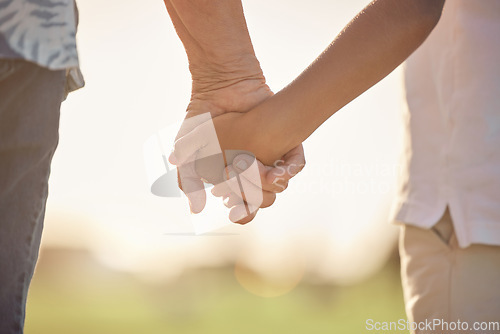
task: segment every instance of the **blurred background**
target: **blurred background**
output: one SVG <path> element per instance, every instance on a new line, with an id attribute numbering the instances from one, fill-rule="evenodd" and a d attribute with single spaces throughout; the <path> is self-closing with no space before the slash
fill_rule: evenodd
<path id="1" fill-rule="evenodd" d="M 149 191 L 144 168 L 142 145 L 150 135 L 183 117 L 190 94 L 190 78 L 185 54 L 161 0 L 80 0 L 79 53 L 87 84 L 85 88 L 70 95 L 62 109 L 59 147 L 54 158 L 41 255 L 30 292 L 25 333 L 256 333 L 324 333 L 328 332 L 355 333 L 365 332 L 365 320 L 394 321 L 405 317 L 399 275 L 399 267 L 396 244 L 398 228 L 389 222 L 389 213 L 397 179 L 401 136 L 399 116 L 401 75 L 398 70 L 332 117 L 304 143 L 307 165 L 271 208 L 260 211 L 256 219 L 247 226 L 232 225 L 207 235 L 194 235 L 186 199 L 154 197 Z M 305 69 L 368 1 L 364 0 L 243 0 L 246 18 L 255 49 L 270 87 L 277 92 Z"/>

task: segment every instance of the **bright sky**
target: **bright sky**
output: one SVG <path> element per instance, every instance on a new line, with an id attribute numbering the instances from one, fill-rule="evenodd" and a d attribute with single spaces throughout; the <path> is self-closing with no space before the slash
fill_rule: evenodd
<path id="1" fill-rule="evenodd" d="M 114 267 L 134 272 L 147 279 L 162 279 L 176 275 L 188 267 L 242 262 L 266 274 L 285 272 L 304 274 L 323 280 L 341 282 L 366 275 L 378 268 L 392 247 L 397 231 L 387 220 L 394 189 L 401 137 L 398 116 L 399 100 L 399 74 L 395 73 L 335 115 L 305 142 L 307 165 L 304 171 L 292 181 L 288 190 L 279 196 L 273 207 L 259 212 L 258 216 L 248 227 L 233 226 L 224 230 L 225 235 L 193 236 L 187 204 L 184 199 L 155 197 L 149 191 L 144 170 L 142 144 L 152 134 L 183 116 L 190 95 L 190 78 L 185 54 L 161 0 L 88 0 L 80 2 L 80 18 L 79 43 L 81 63 L 88 86 L 69 96 L 62 109 L 59 147 L 53 162 L 44 245 L 88 248 L 103 262 Z M 255 49 L 271 88 L 277 92 L 303 70 L 333 39 L 341 29 L 368 1 L 326 0 L 297 1 L 285 0 L 244 0 L 245 13 Z"/>

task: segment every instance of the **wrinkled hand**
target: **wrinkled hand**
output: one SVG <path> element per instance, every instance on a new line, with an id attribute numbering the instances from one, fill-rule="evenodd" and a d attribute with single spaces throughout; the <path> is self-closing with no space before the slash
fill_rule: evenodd
<path id="1" fill-rule="evenodd" d="M 200 125 L 199 121 L 191 122 L 197 116 L 209 112 L 214 123 L 221 124 L 228 124 L 224 121 L 229 117 L 237 118 L 272 95 L 270 90 L 262 77 L 238 81 L 225 87 L 193 93 L 187 111 L 186 117 L 177 136 L 177 144 Z M 304 166 L 304 158 L 302 145 L 283 156 L 277 165 L 272 167 L 266 166 L 257 161 L 261 184 L 252 180 L 255 187 L 260 187 L 261 199 L 260 207 L 269 207 L 275 200 L 276 194 L 286 189 L 289 179 L 295 175 Z M 170 161 L 175 164 L 179 164 L 183 159 L 183 166 L 178 168 L 179 176 L 179 186 L 188 197 L 191 210 L 194 214 L 202 211 L 207 201 L 202 178 L 194 163 L 184 163 L 190 159 L 194 162 L 200 143 L 193 143 L 180 150 L 176 144 L 175 157 L 178 161 Z M 243 200 L 234 193 L 223 193 L 225 205 L 231 208 L 230 219 L 235 222 L 246 223 L 254 218 L 257 210 L 253 211 L 250 216 L 240 219 L 243 215 L 241 205 Z M 235 159 L 235 165 L 227 167 L 226 174 L 232 171 L 240 174 L 246 169 L 245 162 L 249 166 L 253 157 L 246 155 Z M 214 194 L 222 193 L 222 188 L 214 188 Z M 218 169 L 223 173 L 225 164 L 212 169 Z M 217 147 L 213 147 L 211 153 L 217 153 Z M 217 146 L 219 142 L 211 144 Z M 248 130 L 255 131 L 247 126 Z M 237 148 L 243 149 L 244 145 Z M 191 134 L 191 138 L 197 137 Z M 226 161 L 229 165 L 231 161 Z"/>

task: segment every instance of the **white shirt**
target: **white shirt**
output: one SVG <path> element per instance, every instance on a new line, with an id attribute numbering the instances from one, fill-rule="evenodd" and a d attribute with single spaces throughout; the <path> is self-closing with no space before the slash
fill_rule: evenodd
<path id="1" fill-rule="evenodd" d="M 500 0 L 447 0 L 439 23 L 424 43 L 405 63 L 405 90 L 407 106 L 405 113 L 406 132 L 402 180 L 394 210 L 394 220 L 429 229 L 438 221 L 448 205 L 453 220 L 456 236 L 461 247 L 466 247 L 473 243 L 500 245 Z"/>

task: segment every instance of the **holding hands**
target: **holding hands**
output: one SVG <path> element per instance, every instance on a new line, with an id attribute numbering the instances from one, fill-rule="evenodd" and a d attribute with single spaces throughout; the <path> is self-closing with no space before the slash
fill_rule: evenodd
<path id="1" fill-rule="evenodd" d="M 231 221 L 243 224 L 253 220 L 259 208 L 264 208 L 273 204 L 276 198 L 276 194 L 286 189 L 289 179 L 299 172 L 304 165 L 303 149 L 301 145 L 283 154 L 268 141 L 267 135 L 260 132 L 257 124 L 247 112 L 253 107 L 270 97 L 271 93 L 262 75 L 260 78 L 247 78 L 225 86 L 223 82 L 213 83 L 212 86 L 223 86 L 214 90 L 206 90 L 201 93 L 193 92 L 188 108 L 186 118 L 179 131 L 173 152 L 169 158 L 170 162 L 178 166 L 179 186 L 187 196 L 193 213 L 202 212 L 207 198 L 204 188 L 204 181 L 215 185 L 212 194 L 223 199 L 224 205 L 230 209 L 229 217 Z M 220 73 L 217 77 L 222 78 L 225 73 Z"/>
<path id="2" fill-rule="evenodd" d="M 186 50 L 193 82 L 192 95 L 186 119 L 178 135 L 171 161 L 179 167 L 179 184 L 189 198 L 192 212 L 198 213 L 203 209 L 206 199 L 202 179 L 218 185 L 213 189 L 214 195 L 223 197 L 225 205 L 231 208 L 230 219 L 244 224 L 253 218 L 258 207 L 266 207 L 274 202 L 276 194 L 286 188 L 288 180 L 304 166 L 304 158 L 301 143 L 332 115 L 395 69 L 402 62 L 425 40 L 439 20 L 444 1 L 428 0 L 374 0 L 354 18 L 315 61 L 291 83 L 274 96 L 268 88 L 253 49 L 246 25 L 240 0 L 219 0 L 215 2 L 203 0 L 164 0 L 178 34 Z M 241 188 L 244 183 L 253 184 L 258 191 L 249 191 L 251 196 L 235 196 L 236 184 Z M 245 173 L 246 168 L 255 168 L 259 177 Z M 234 175 L 243 172 L 243 176 L 224 185 Z M 190 120 L 192 118 L 203 114 L 209 117 Z M 248 155 L 238 156 L 238 152 L 252 152 Z M 219 154 L 219 158 L 208 158 Z M 283 160 L 285 165 L 278 166 Z"/>
<path id="3" fill-rule="evenodd" d="M 246 113 L 273 95 L 266 82 L 254 52 L 243 13 L 241 0 L 220 0 L 215 3 L 202 0 L 165 0 L 165 4 L 178 35 L 185 48 L 192 77 L 192 92 L 185 119 L 176 138 L 175 148 L 169 160 L 178 167 L 179 186 L 188 197 L 191 211 L 196 214 L 203 210 L 206 200 L 203 180 L 217 185 L 213 190 L 214 195 L 222 197 L 226 206 L 230 208 L 230 220 L 243 224 L 252 221 L 259 207 L 268 207 L 275 201 L 276 195 L 287 187 L 288 181 L 293 175 L 288 171 L 298 172 L 304 164 L 303 148 L 299 143 L 289 147 L 272 144 L 267 132 L 259 132 L 264 128 L 258 127 L 264 118 Z M 241 194 L 241 184 L 245 185 L 245 194 Z M 280 167 L 273 164 L 281 158 Z M 301 167 L 289 168 L 289 164 Z M 238 155 L 245 152 L 250 154 Z"/>

